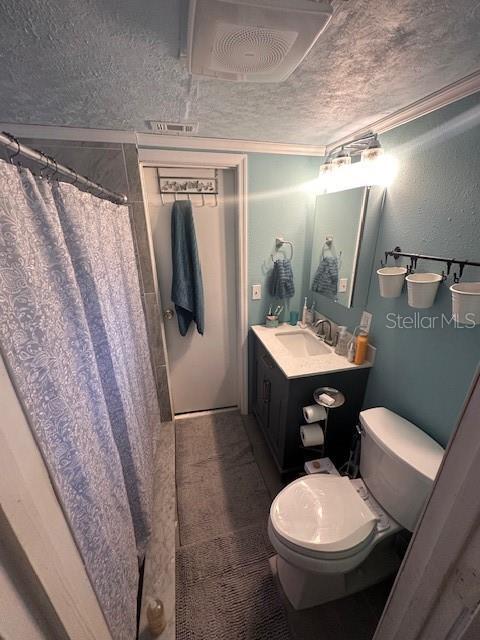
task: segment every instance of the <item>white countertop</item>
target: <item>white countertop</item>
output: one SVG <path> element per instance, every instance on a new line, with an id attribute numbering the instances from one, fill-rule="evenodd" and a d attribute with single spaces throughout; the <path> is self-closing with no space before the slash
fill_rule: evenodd
<path id="1" fill-rule="evenodd" d="M 276 328 L 268 328 L 263 325 L 253 325 L 251 328 L 287 378 L 294 378 L 325 374 L 333 372 L 347 371 L 372 367 L 375 357 L 375 348 L 369 345 L 366 361 L 361 365 L 356 365 L 348 361 L 346 357 L 335 354 L 334 347 L 325 344 L 330 353 L 319 355 L 295 357 L 278 339 L 276 334 L 283 333 L 290 333 L 294 331 L 305 331 L 314 335 L 310 329 L 303 329 L 299 326 L 294 327 L 287 323 L 283 323 Z"/>

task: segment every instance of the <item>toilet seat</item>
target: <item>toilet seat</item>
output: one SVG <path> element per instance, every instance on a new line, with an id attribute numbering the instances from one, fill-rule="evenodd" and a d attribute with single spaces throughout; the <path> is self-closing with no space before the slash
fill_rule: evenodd
<path id="1" fill-rule="evenodd" d="M 277 535 L 298 549 L 304 549 L 315 552 L 317 556 L 341 556 L 350 551 L 358 551 L 374 532 L 378 518 L 359 495 L 349 478 L 322 474 L 314 474 L 294 481 L 279 493 L 272 504 L 270 512 L 270 522 Z"/>

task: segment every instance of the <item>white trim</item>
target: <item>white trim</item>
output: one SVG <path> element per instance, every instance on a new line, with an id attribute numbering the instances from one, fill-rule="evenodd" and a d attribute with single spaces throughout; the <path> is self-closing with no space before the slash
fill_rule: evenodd
<path id="1" fill-rule="evenodd" d="M 112 640 L 111 636 L 86 572 L 85 568 L 51 484 L 45 465 L 34 440 L 3 361 L 0 356 L 0 405 L 2 409 L 2 418 L 0 424 L 0 501 L 1 507 L 17 540 L 71 640 Z"/>
<path id="2" fill-rule="evenodd" d="M 267 142 L 245 140 L 199 137 L 195 136 L 187 137 L 165 135 L 161 134 L 137 133 L 137 143 L 139 147 L 149 147 L 211 151 L 237 152 L 244 153 L 262 153 L 288 155 L 325 156 L 325 145 L 307 145 L 287 143 Z"/>
<path id="3" fill-rule="evenodd" d="M 18 137 L 91 142 L 129 143 L 136 144 L 140 147 L 185 149 L 247 153 L 262 153 L 287 155 L 325 156 L 325 145 L 307 145 L 297 144 L 214 138 L 193 136 L 180 136 L 151 133 L 140 133 L 133 131 L 127 131 L 60 126 L 5 123 L 0 123 L 0 129 Z"/>
<path id="4" fill-rule="evenodd" d="M 326 146 L 327 154 L 332 149 L 340 145 L 345 144 L 354 139 L 369 132 L 372 132 L 381 134 L 442 108 L 461 99 L 480 91 L 480 71 L 477 71 L 457 81 L 385 117 L 373 122 Z"/>
<path id="5" fill-rule="evenodd" d="M 456 429 L 450 441 L 432 492 L 416 529 L 373 640 L 458 640 L 469 637 L 470 625 L 479 625 L 478 606 L 480 599 L 480 582 L 478 576 L 480 561 L 480 531 L 478 527 L 480 516 L 480 503 L 478 499 L 478 477 L 480 465 L 480 442 L 478 435 L 480 420 L 480 371 L 477 371 L 473 385 L 468 395 Z"/>
<path id="6" fill-rule="evenodd" d="M 109 130 L 62 126 L 20 124 L 10 123 L 0 123 L 0 130 L 5 131 L 19 137 L 59 140 L 82 141 L 96 143 L 94 142 L 127 143 L 136 144 L 136 133 L 132 131 Z"/>
<path id="7" fill-rule="evenodd" d="M 240 390 L 239 399 L 240 412 L 244 414 L 248 413 L 248 270 L 248 157 L 244 154 L 228 154 L 201 152 L 138 148 L 141 171 L 148 166 L 170 166 L 185 167 L 198 166 L 224 169 L 229 168 L 235 169 L 237 198 L 237 240 L 238 246 L 237 279 L 238 285 L 237 298 L 238 320 L 238 341 L 237 345 L 238 361 L 239 386 Z M 167 373 L 169 376 L 168 357 L 167 353 Z M 157 298 L 160 299 L 157 283 Z M 145 197 L 146 208 L 149 202 Z"/>

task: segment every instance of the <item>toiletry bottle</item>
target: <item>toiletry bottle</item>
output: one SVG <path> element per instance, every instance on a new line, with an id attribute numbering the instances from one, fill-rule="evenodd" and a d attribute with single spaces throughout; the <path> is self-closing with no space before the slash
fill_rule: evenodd
<path id="1" fill-rule="evenodd" d="M 348 344 L 349 340 L 346 326 L 339 326 L 337 334 L 337 343 L 335 349 L 335 354 L 342 356 L 347 356 Z"/>
<path id="2" fill-rule="evenodd" d="M 305 297 L 304 304 L 302 312 L 302 326 L 304 329 L 307 325 L 308 321 L 308 314 L 307 297 Z"/>
<path id="3" fill-rule="evenodd" d="M 368 333 L 361 327 L 356 340 L 356 345 L 354 363 L 359 365 L 363 364 L 366 358 L 368 346 Z"/>
<path id="4" fill-rule="evenodd" d="M 167 623 L 163 604 L 161 600 L 156 599 L 148 604 L 147 611 L 147 616 L 148 628 L 151 635 L 156 639 L 164 630 Z"/>
<path id="5" fill-rule="evenodd" d="M 313 302 L 311 307 L 307 311 L 306 325 L 312 325 L 314 321 L 314 312 L 315 302 Z"/>
<path id="6" fill-rule="evenodd" d="M 353 336 L 349 341 L 347 353 L 347 358 L 349 362 L 353 363 L 355 359 L 355 339 Z"/>

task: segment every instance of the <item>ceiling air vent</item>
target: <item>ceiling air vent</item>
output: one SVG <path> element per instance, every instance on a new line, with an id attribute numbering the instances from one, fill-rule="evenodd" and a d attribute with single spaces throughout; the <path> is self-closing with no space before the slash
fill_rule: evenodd
<path id="1" fill-rule="evenodd" d="M 191 135 L 195 134 L 198 128 L 198 123 L 180 123 L 150 120 L 148 122 L 150 127 L 155 133 L 159 133 L 173 135 Z"/>
<path id="2" fill-rule="evenodd" d="M 305 57 L 329 22 L 332 14 L 332 8 L 329 2 L 305 0 L 190 0 L 189 11 L 187 52 L 189 71 L 193 74 L 235 81 L 266 82 L 280 82 L 288 78 Z"/>

